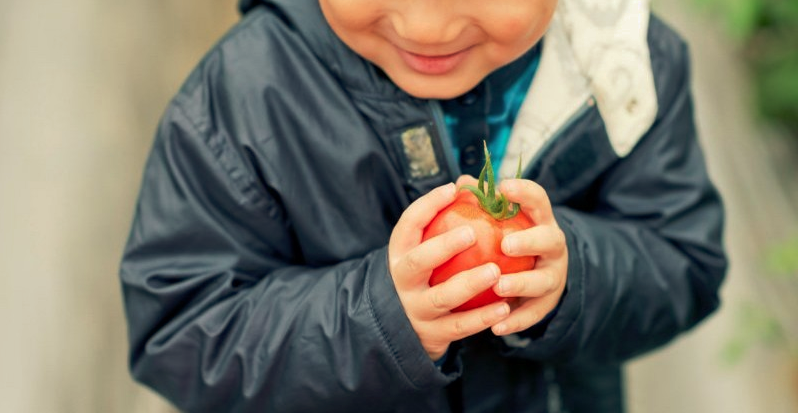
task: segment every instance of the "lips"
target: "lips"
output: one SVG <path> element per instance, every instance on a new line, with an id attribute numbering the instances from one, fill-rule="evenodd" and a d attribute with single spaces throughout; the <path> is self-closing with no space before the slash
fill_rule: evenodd
<path id="1" fill-rule="evenodd" d="M 441 55 L 428 55 L 413 53 L 402 49 L 398 49 L 401 57 L 407 66 L 417 72 L 428 75 L 442 75 L 452 71 L 464 60 L 470 49 L 465 49 L 451 54 Z"/>

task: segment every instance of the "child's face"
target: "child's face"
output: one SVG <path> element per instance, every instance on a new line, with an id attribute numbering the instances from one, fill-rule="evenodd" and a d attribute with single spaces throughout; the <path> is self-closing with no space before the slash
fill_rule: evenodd
<path id="1" fill-rule="evenodd" d="M 402 89 L 415 97 L 446 99 L 458 96 L 470 90 L 494 70 L 511 62 L 533 47 L 542 36 L 550 22 L 557 0 L 319 0 L 326 19 L 340 39 L 357 53 L 377 65 Z"/>

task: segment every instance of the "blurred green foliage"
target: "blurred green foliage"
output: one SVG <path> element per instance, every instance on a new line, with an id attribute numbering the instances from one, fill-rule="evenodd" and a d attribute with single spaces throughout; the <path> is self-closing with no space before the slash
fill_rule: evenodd
<path id="1" fill-rule="evenodd" d="M 757 106 L 765 120 L 775 122 L 785 127 L 793 137 L 798 138 L 798 0 L 694 0 L 706 14 L 714 16 L 721 21 L 728 33 L 742 45 L 745 59 L 751 70 L 755 89 Z"/>
<path id="2" fill-rule="evenodd" d="M 770 348 L 788 345 L 788 341 L 781 323 L 766 309 L 759 303 L 745 302 L 737 308 L 737 312 L 735 320 L 736 324 L 732 336 L 725 345 L 722 351 L 721 357 L 727 364 L 732 365 L 740 362 L 749 350 L 762 344 Z"/>
<path id="3" fill-rule="evenodd" d="M 762 120 L 771 125 L 783 128 L 791 138 L 798 140 L 798 0 L 687 0 L 697 5 L 702 13 L 720 22 L 728 35 L 739 44 L 744 62 L 748 67 L 752 82 L 756 107 Z M 745 302 L 738 305 L 733 334 L 722 351 L 722 357 L 727 363 L 734 364 L 740 361 L 751 348 L 763 345 L 769 348 L 779 347 L 787 350 L 798 358 L 798 348 L 794 317 L 785 317 L 785 311 L 773 311 L 777 301 L 783 305 L 794 306 L 798 283 L 798 237 L 791 240 L 779 242 L 767 247 L 762 268 L 764 276 L 756 281 L 771 284 L 764 290 L 778 291 L 785 299 L 772 302 Z"/>
<path id="4" fill-rule="evenodd" d="M 766 258 L 766 267 L 773 276 L 778 277 L 798 279 L 798 237 L 784 242 L 771 247 Z"/>
<path id="5" fill-rule="evenodd" d="M 764 345 L 769 348 L 781 347 L 786 349 L 798 358 L 798 337 L 794 328 L 790 328 L 795 321 L 793 318 L 777 317 L 770 306 L 763 302 L 753 302 L 747 301 L 738 306 L 733 333 L 723 348 L 721 356 L 725 362 L 732 365 L 738 363 L 750 349 L 759 345 Z M 794 294 L 798 285 L 798 237 L 790 240 L 778 243 L 768 248 L 763 266 L 765 276 L 758 282 L 771 283 L 778 286 L 778 290 L 794 307 L 796 298 Z"/>

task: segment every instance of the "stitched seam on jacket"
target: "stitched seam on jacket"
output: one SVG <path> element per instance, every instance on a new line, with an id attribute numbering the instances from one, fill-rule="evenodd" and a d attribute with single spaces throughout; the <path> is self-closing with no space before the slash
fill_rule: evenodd
<path id="1" fill-rule="evenodd" d="M 380 335 L 381 340 L 389 351 L 395 364 L 402 374 L 405 380 L 415 389 L 420 389 L 408 375 L 403 366 L 402 359 L 399 353 L 391 343 L 384 327 L 381 322 L 373 305 L 373 302 L 371 298 L 371 277 L 367 276 L 365 282 L 365 293 L 370 314 L 374 320 Z M 370 273 L 369 272 L 367 267 L 366 274 Z"/>
<path id="2" fill-rule="evenodd" d="M 180 115 L 195 132 L 202 137 L 203 141 L 212 154 L 214 159 L 230 182 L 232 187 L 236 189 L 238 203 L 244 206 L 249 205 L 255 206 L 267 203 L 268 199 L 262 194 L 255 181 L 242 166 L 244 162 L 234 150 L 225 137 L 210 132 L 210 127 L 205 121 L 201 124 L 192 119 L 183 106 L 182 99 L 174 104 L 175 113 Z M 236 166 L 229 158 L 238 157 L 240 165 Z"/>
<path id="3" fill-rule="evenodd" d="M 586 270 L 584 261 L 580 255 L 575 258 L 580 262 L 579 271 L 580 269 L 578 289 L 579 290 L 578 303 L 578 307 L 570 319 L 563 323 L 567 324 L 568 328 L 563 332 L 559 339 L 554 342 L 560 344 L 566 341 L 567 337 L 573 334 L 573 331 L 577 328 L 576 324 L 584 308 L 585 292 L 585 276 Z M 571 230 L 572 233 L 575 233 L 574 224 L 568 217 L 559 215 Z M 569 247 L 569 256 L 570 256 L 572 249 Z M 574 246 L 576 246 L 576 241 L 574 241 Z M 573 248 L 574 252 L 577 248 Z"/>

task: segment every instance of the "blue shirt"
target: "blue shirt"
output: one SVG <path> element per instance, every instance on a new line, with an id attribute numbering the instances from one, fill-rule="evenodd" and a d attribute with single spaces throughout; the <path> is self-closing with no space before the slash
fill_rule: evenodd
<path id="1" fill-rule="evenodd" d="M 539 65 L 541 44 L 539 43 L 519 59 L 499 69 L 486 78 L 480 85 L 458 98 L 441 102 L 447 129 L 452 139 L 454 155 L 460 166 L 462 173 L 477 177 L 484 163 L 482 140 L 486 140 L 488 145 L 494 170 L 499 170 L 516 118 Z"/>

